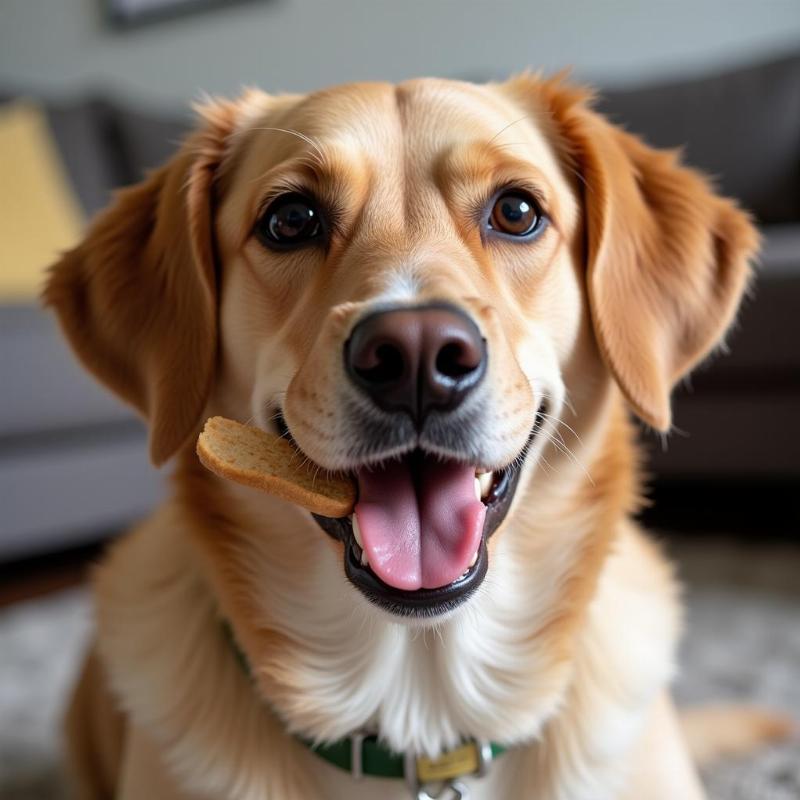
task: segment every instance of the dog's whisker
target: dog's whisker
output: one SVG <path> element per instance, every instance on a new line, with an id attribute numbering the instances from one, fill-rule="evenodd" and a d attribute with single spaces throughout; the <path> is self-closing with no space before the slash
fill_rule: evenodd
<path id="1" fill-rule="evenodd" d="M 594 487 L 595 482 L 586 466 L 582 462 L 563 441 L 563 437 L 560 441 L 551 434 L 556 433 L 555 428 L 552 433 L 548 431 L 544 433 L 546 440 L 550 442 L 556 449 L 572 461 L 572 463 L 580 469 Z"/>
<path id="2" fill-rule="evenodd" d="M 528 113 L 509 123 L 499 130 L 487 143 L 487 147 L 491 146 L 497 138 L 510 128 L 522 121 L 531 117 Z"/>
<path id="3" fill-rule="evenodd" d="M 540 454 L 538 463 L 551 473 L 555 473 L 556 471 L 543 454 Z"/>
<path id="4" fill-rule="evenodd" d="M 577 413 L 573 404 L 572 401 L 569 390 L 565 388 L 564 395 L 564 403 L 574 416 L 577 416 Z"/>
<path id="5" fill-rule="evenodd" d="M 319 158 L 319 164 L 323 164 L 327 161 L 326 156 L 319 142 L 308 135 L 294 129 L 275 127 L 259 126 L 251 129 L 251 130 L 263 132 L 276 132 L 294 136 L 307 144 L 313 148 L 314 152 Z"/>
<path id="6" fill-rule="evenodd" d="M 555 424 L 563 426 L 575 437 L 579 444 L 583 445 L 583 443 L 579 435 L 571 426 L 558 416 L 553 415 L 540 411 L 539 413 L 544 419 L 551 420 Z"/>
<path id="7" fill-rule="evenodd" d="M 566 161 L 564 161 L 564 165 L 567 169 L 570 172 L 576 177 L 578 178 L 579 182 L 583 184 L 585 188 L 590 189 L 589 185 L 582 173 L 579 172 L 576 168 L 571 165 Z"/>

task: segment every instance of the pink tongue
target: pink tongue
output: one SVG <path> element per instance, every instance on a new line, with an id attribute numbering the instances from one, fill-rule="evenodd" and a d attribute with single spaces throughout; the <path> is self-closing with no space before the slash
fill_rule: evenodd
<path id="1" fill-rule="evenodd" d="M 365 552 L 371 569 L 384 583 L 402 590 L 445 587 L 465 572 L 480 543 L 486 507 L 474 495 L 474 467 L 438 461 L 431 457 L 411 462 L 409 458 L 371 470 L 364 468 L 358 471 L 359 498 L 355 511 Z"/>

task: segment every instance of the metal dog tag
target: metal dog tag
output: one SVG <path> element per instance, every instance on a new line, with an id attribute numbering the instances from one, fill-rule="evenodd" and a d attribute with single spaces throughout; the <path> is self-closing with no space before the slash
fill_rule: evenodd
<path id="1" fill-rule="evenodd" d="M 435 794 L 431 794 L 423 788 L 417 789 L 416 800 L 469 800 L 469 791 L 467 787 L 458 780 L 448 782 Z"/>

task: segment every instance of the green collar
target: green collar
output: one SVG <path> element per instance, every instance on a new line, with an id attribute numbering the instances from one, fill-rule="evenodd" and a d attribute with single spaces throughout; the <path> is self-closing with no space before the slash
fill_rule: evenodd
<path id="1" fill-rule="evenodd" d="M 486 773 L 492 760 L 506 751 L 504 746 L 494 743 L 471 740 L 435 759 L 416 757 L 413 753 L 399 754 L 390 749 L 373 734 L 360 732 L 333 742 L 317 743 L 300 736 L 294 737 L 317 756 L 342 770 L 349 772 L 357 779 L 366 776 L 385 778 L 404 778 L 412 789 L 418 790 L 424 784 L 435 782 L 449 782 L 451 786 L 456 778 L 473 774 L 482 775 Z M 250 677 L 251 673 L 247 659 L 237 642 L 229 623 L 223 619 L 222 627 L 242 669 Z"/>
<path id="2" fill-rule="evenodd" d="M 420 785 L 436 782 L 450 781 L 463 776 L 485 774 L 492 760 L 507 749 L 495 743 L 471 741 L 444 753 L 436 759 L 416 757 L 412 754 L 399 754 L 391 750 L 374 735 L 358 733 L 332 743 L 316 744 L 298 737 L 311 751 L 331 764 L 350 773 L 357 779 L 365 775 L 386 778 L 402 778 Z"/>

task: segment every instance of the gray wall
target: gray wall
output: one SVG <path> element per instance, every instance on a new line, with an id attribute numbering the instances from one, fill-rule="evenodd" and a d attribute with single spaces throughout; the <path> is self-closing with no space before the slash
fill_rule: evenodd
<path id="1" fill-rule="evenodd" d="M 800 0 L 264 0 L 178 19 L 122 33 L 107 29 L 101 12 L 102 0 L 0 0 L 0 84 L 37 91 L 76 93 L 87 87 L 108 87 L 157 107 L 185 101 L 203 91 L 232 94 L 243 84 L 257 84 L 269 90 L 306 90 L 330 83 L 360 79 L 396 79 L 425 74 L 466 77 L 501 76 L 529 65 L 554 70 L 571 63 L 580 77 L 619 85 L 658 75 L 676 75 L 741 62 L 797 46 L 800 41 Z"/>

